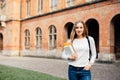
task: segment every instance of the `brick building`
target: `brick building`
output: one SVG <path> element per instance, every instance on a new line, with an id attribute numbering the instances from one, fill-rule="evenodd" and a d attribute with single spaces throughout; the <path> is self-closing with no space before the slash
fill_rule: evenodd
<path id="1" fill-rule="evenodd" d="M 1 54 L 5 55 L 16 56 L 14 55 L 21 56 L 34 56 L 55 57 L 60 57 L 61 55 L 62 48 L 63 44 L 66 40 L 70 38 L 70 33 L 72 29 L 74 22 L 78 20 L 81 20 L 85 22 L 87 26 L 89 31 L 89 35 L 94 37 L 98 54 L 98 59 L 104 61 L 111 61 L 116 60 L 120 58 L 120 6 L 120 0 L 0 0 L 0 8 L 1 6 L 0 13 L 0 23 L 1 27 L 0 28 L 0 44 Z"/>

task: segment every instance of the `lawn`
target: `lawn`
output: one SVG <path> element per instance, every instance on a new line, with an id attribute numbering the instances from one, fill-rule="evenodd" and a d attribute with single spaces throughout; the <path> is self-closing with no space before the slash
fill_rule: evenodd
<path id="1" fill-rule="evenodd" d="M 2 65 L 0 65 L 0 80 L 67 80 L 65 79 L 59 78 L 57 77 L 42 73 L 34 71 L 23 69 L 13 67 Z"/>

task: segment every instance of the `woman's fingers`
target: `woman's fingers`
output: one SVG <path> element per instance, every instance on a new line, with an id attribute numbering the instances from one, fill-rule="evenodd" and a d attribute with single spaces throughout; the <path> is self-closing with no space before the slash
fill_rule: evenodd
<path id="1" fill-rule="evenodd" d="M 83 68 L 86 70 L 90 70 L 92 66 L 89 64 Z"/>

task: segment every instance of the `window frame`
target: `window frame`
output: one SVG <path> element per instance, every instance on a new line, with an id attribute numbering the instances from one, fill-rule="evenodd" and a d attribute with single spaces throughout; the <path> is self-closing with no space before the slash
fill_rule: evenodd
<path id="1" fill-rule="evenodd" d="M 30 32 L 27 28 L 25 31 L 25 49 L 30 49 Z"/>
<path id="2" fill-rule="evenodd" d="M 31 0 L 27 0 L 26 3 L 26 5 L 27 9 L 26 7 L 27 11 L 26 9 L 27 13 L 26 11 L 27 17 L 30 17 L 31 11 Z"/>
<path id="3" fill-rule="evenodd" d="M 66 0 L 66 7 L 74 6 L 74 4 L 75 0 Z"/>
<path id="4" fill-rule="evenodd" d="M 58 2 L 57 0 L 50 0 L 50 7 L 51 11 L 52 11 L 56 10 Z"/>
<path id="5" fill-rule="evenodd" d="M 48 42 L 49 40 L 48 44 L 49 50 L 55 49 L 57 46 L 57 30 L 55 26 L 53 25 L 51 25 L 48 30 L 49 35 L 48 36 Z"/>
<path id="6" fill-rule="evenodd" d="M 37 13 L 40 14 L 42 13 L 43 5 L 43 0 L 37 0 Z"/>
<path id="7" fill-rule="evenodd" d="M 42 47 L 42 32 L 41 28 L 36 28 L 36 49 L 41 49 Z"/>

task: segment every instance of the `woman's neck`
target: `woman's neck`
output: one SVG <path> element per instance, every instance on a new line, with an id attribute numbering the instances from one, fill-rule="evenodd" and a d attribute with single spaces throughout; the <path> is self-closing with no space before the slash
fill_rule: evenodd
<path id="1" fill-rule="evenodd" d="M 81 36 L 77 36 L 77 39 L 79 39 L 83 38 L 82 34 Z"/>

